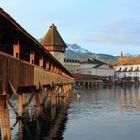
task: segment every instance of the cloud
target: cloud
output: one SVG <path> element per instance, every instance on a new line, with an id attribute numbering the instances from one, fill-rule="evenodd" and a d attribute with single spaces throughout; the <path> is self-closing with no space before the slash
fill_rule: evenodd
<path id="1" fill-rule="evenodd" d="M 93 31 L 88 32 L 85 37 L 79 39 L 82 41 L 90 42 L 93 43 L 95 42 L 107 44 L 123 45 L 140 46 L 140 17 L 134 17 L 136 18 L 123 19 L 125 20 L 117 21 L 110 21 L 106 23 L 101 27 L 97 28 Z"/>

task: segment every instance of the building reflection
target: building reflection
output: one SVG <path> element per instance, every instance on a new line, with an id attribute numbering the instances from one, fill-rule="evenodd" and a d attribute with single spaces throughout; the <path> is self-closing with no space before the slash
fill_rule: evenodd
<path id="1" fill-rule="evenodd" d="M 122 86 L 122 88 L 119 88 L 114 91 L 119 95 L 118 99 L 119 109 L 121 113 L 125 112 L 129 112 L 140 111 L 140 94 L 139 90 L 140 92 L 140 87 L 138 86 L 133 86 L 135 85 L 131 86 L 130 85 L 128 86 Z"/>

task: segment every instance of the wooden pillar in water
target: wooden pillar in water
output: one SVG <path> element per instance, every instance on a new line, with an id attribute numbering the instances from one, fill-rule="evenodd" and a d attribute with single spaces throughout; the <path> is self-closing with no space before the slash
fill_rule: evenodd
<path id="1" fill-rule="evenodd" d="M 56 97 L 54 91 L 54 89 L 51 89 L 50 93 L 51 101 L 51 105 L 53 108 L 56 104 Z"/>
<path id="2" fill-rule="evenodd" d="M 21 140 L 23 139 L 23 131 L 22 124 L 22 120 L 19 120 L 18 123 L 18 130 L 19 132 L 18 139 Z"/>
<path id="3" fill-rule="evenodd" d="M 51 120 L 54 121 L 56 114 L 56 106 L 52 106 L 51 109 Z"/>
<path id="4" fill-rule="evenodd" d="M 40 114 L 40 111 L 41 107 L 40 109 L 41 106 L 39 93 L 38 92 L 35 96 L 36 104 L 36 114 L 38 118 Z"/>
<path id="5" fill-rule="evenodd" d="M 56 100 L 56 104 L 59 104 L 59 87 L 58 86 L 54 87 L 57 88 L 55 90 Z"/>
<path id="6" fill-rule="evenodd" d="M 40 139 L 40 135 L 41 125 L 40 120 L 36 119 L 37 123 L 36 121 L 36 129 L 35 133 L 36 131 L 35 136 L 35 140 L 39 140 Z"/>
<path id="7" fill-rule="evenodd" d="M 22 118 L 23 108 L 23 94 L 19 94 L 18 97 L 18 118 L 21 119 Z"/>
<path id="8" fill-rule="evenodd" d="M 60 86 L 58 84 L 56 92 L 56 104 L 59 105 L 60 105 L 60 96 L 61 98 L 60 91 Z"/>
<path id="9" fill-rule="evenodd" d="M 29 118 L 29 113 L 28 104 L 27 106 L 23 106 L 23 113 L 26 118 Z M 28 102 L 29 98 L 29 95 L 25 94 L 23 96 L 23 105 L 24 105 Z"/>
<path id="10" fill-rule="evenodd" d="M 6 98 L 6 95 L 0 95 L 0 115 L 1 129 L 2 140 L 11 140 L 11 135 L 10 120 L 9 115 L 8 102 Z"/>

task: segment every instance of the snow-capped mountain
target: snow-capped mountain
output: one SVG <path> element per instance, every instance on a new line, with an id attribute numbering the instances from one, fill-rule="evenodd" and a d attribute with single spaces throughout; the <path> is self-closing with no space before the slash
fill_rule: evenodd
<path id="1" fill-rule="evenodd" d="M 67 48 L 65 54 L 65 58 L 70 59 L 79 59 L 77 60 L 84 59 L 90 59 L 94 58 L 99 60 L 102 61 L 106 62 L 111 61 L 116 61 L 118 60 L 118 56 L 114 56 L 106 54 L 99 54 L 93 53 L 91 52 L 86 49 L 85 49 L 80 46 L 76 44 L 67 44 Z"/>
<path id="2" fill-rule="evenodd" d="M 114 56 L 106 54 L 99 54 L 93 53 L 84 48 L 83 48 L 80 46 L 76 44 L 66 44 L 67 46 L 65 54 L 65 58 L 70 59 L 78 59 L 76 60 L 85 59 L 90 59 L 94 58 L 105 62 L 112 61 L 116 61 L 118 60 L 118 56 Z M 39 43 L 41 40 L 42 39 L 38 39 Z"/>
<path id="3" fill-rule="evenodd" d="M 76 44 L 67 44 L 67 48 L 66 51 L 71 51 L 79 53 L 92 53 L 86 49 L 85 49 L 80 46 Z"/>

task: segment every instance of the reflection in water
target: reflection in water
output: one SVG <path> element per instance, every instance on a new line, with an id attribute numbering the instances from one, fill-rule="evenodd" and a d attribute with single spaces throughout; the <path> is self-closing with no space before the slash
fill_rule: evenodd
<path id="1" fill-rule="evenodd" d="M 66 124 L 66 129 L 64 133 L 64 139 L 69 140 L 73 139 L 74 140 L 130 140 L 134 139 L 135 140 L 139 140 L 140 138 L 140 132 L 139 134 L 140 126 L 140 87 L 138 86 L 134 86 L 128 85 L 130 86 L 125 86 L 105 87 L 101 87 L 78 90 L 77 91 L 80 95 L 80 96 L 79 100 L 75 95 L 72 100 L 68 114 L 69 114 L 67 123 Z"/>
<path id="2" fill-rule="evenodd" d="M 68 140 L 130 140 L 134 139 L 135 140 L 139 140 L 140 136 L 139 130 L 140 130 L 140 86 L 132 86 L 127 86 L 102 87 L 97 87 L 86 89 L 79 89 L 75 91 L 71 99 L 70 106 L 68 100 L 63 103 L 57 104 L 57 106 L 50 107 L 48 103 L 46 104 L 47 108 L 44 107 L 42 111 L 41 117 L 37 119 L 36 115 L 32 112 L 32 116 L 23 120 L 16 121 L 14 113 L 10 115 L 11 128 L 12 134 L 12 139 L 17 140 L 63 140 L 61 139 Z M 34 112 L 31 108 L 30 111 Z M 79 97 L 76 96 L 79 95 Z"/>
<path id="3" fill-rule="evenodd" d="M 42 105 L 40 117 L 37 117 L 37 113 L 35 108 L 32 108 L 32 104 L 29 108 L 29 112 L 25 112 L 31 114 L 30 118 L 27 114 L 25 114 L 23 115 L 27 117 L 23 119 L 16 119 L 16 115 L 11 109 L 10 112 L 11 132 L 12 134 L 12 140 L 44 140 L 63 139 L 63 132 L 65 127 L 65 123 L 67 119 L 67 114 L 69 103 L 69 97 L 65 97 L 57 100 L 60 100 L 56 103 L 58 104 L 52 106 L 50 100 L 47 101 L 43 107 Z M 2 133 L 5 132 L 5 127 L 1 127 L 3 128 L 1 131 Z M 10 140 L 11 138 L 7 138 L 3 140 Z M 0 132 L 0 140 L 1 140 L 1 134 Z M 26 109 L 28 108 L 24 108 L 24 110 Z M 6 126 L 8 129 L 7 125 Z M 15 101 L 16 103 L 16 100 Z"/>
<path id="4" fill-rule="evenodd" d="M 41 115 L 44 116 L 39 119 L 34 119 L 30 121 L 31 120 L 25 120 L 23 123 L 23 139 L 26 140 L 28 139 L 33 140 L 38 140 L 42 139 L 46 140 L 57 139 L 63 139 L 61 138 L 64 128 L 63 123 L 64 125 L 67 117 L 67 107 L 59 108 L 53 107 L 44 111 L 47 111 L 43 114 Z"/>

